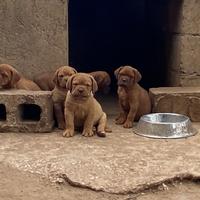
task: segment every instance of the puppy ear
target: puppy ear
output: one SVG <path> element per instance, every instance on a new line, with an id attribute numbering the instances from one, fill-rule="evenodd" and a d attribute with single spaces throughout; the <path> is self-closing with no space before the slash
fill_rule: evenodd
<path id="1" fill-rule="evenodd" d="M 94 94 L 96 91 L 97 93 L 98 87 L 97 83 L 93 76 L 90 75 L 90 77 L 92 81 L 92 93 Z"/>
<path id="2" fill-rule="evenodd" d="M 71 76 L 70 76 L 67 81 L 66 85 L 66 89 L 70 91 L 71 93 L 72 87 L 72 83 L 75 76 L 75 74 Z"/>
<path id="3" fill-rule="evenodd" d="M 137 69 L 133 68 L 134 76 L 134 80 L 135 82 L 139 82 L 141 80 L 142 76 L 141 74 Z"/>
<path id="4" fill-rule="evenodd" d="M 52 79 L 55 84 L 58 85 L 58 76 L 59 70 L 55 70 L 57 71 L 54 73 L 53 79 Z"/>
<path id="5" fill-rule="evenodd" d="M 10 69 L 11 75 L 11 81 L 10 82 L 11 86 L 13 86 L 19 81 L 21 77 L 18 71 L 13 68 L 14 69 Z"/>
<path id="6" fill-rule="evenodd" d="M 121 70 L 123 67 L 122 65 L 121 67 L 117 68 L 114 72 L 114 74 L 116 77 L 117 79 L 118 77 L 118 75 Z"/>
<path id="7" fill-rule="evenodd" d="M 72 67 L 71 67 L 75 74 L 78 73 L 76 69 Z"/>

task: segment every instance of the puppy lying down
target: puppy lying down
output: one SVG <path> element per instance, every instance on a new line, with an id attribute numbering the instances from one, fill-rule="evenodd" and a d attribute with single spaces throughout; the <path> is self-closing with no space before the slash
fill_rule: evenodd
<path id="1" fill-rule="evenodd" d="M 64 114 L 65 112 L 66 129 L 63 134 L 64 137 L 73 137 L 75 128 L 83 128 L 82 135 L 87 137 L 94 136 L 94 131 L 93 127 L 96 127 L 97 135 L 101 137 L 105 137 L 105 131 L 110 132 L 106 128 L 107 120 L 107 116 L 103 111 L 100 104 L 96 100 L 92 95 L 97 91 L 98 87 L 96 82 L 92 76 L 88 74 L 82 73 L 78 73 L 71 76 L 68 80 L 66 85 L 68 90 L 67 96 L 65 102 L 65 107 Z"/>
<path id="2" fill-rule="evenodd" d="M 14 68 L 10 65 L 6 64 L 0 64 L 0 86 L 5 89 L 12 89 L 10 88 L 20 89 L 36 91 L 41 90 L 37 84 L 32 81 L 27 79 L 20 75 L 20 73 Z"/>

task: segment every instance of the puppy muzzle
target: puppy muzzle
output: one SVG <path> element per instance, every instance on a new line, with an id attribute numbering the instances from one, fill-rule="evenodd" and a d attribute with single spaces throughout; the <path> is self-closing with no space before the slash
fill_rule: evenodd
<path id="1" fill-rule="evenodd" d="M 128 81 L 118 80 L 118 84 L 117 82 L 118 86 L 128 86 L 129 82 L 128 84 Z"/>
<path id="2" fill-rule="evenodd" d="M 85 91 L 85 90 L 81 88 L 78 88 L 73 91 L 71 93 L 73 97 L 83 99 L 83 98 L 87 98 L 91 95 L 89 94 Z"/>

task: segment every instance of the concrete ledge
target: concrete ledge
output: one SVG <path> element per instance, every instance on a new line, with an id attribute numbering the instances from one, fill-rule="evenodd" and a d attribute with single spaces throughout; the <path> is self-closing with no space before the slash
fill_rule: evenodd
<path id="1" fill-rule="evenodd" d="M 164 112 L 164 113 L 168 112 L 172 112 L 182 114 L 189 116 L 192 121 L 195 122 L 199 122 L 200 120 L 200 87 L 163 87 L 159 88 L 151 88 L 150 91 L 150 96 L 152 101 L 153 107 L 153 112 Z"/>
<path id="2" fill-rule="evenodd" d="M 37 91 L 13 90 L 1 90 L 0 93 L 0 131 L 3 132 L 13 131 L 16 132 L 51 132 L 54 124 L 53 117 L 53 109 L 51 96 L 51 92 Z"/>

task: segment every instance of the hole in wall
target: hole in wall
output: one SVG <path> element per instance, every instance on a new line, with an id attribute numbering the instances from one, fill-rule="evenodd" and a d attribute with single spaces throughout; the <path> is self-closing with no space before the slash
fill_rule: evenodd
<path id="1" fill-rule="evenodd" d="M 20 104 L 18 107 L 20 119 L 22 121 L 40 121 L 41 115 L 42 110 L 41 107 L 35 104 Z"/>
<path id="2" fill-rule="evenodd" d="M 4 104 L 0 104 L 0 121 L 6 121 L 6 108 Z"/>

